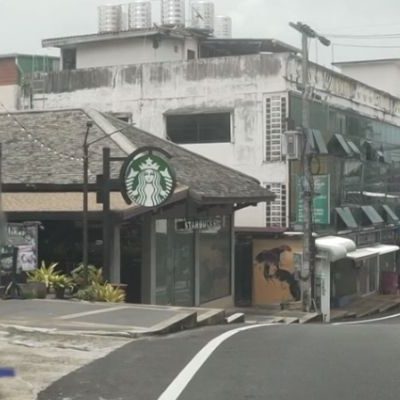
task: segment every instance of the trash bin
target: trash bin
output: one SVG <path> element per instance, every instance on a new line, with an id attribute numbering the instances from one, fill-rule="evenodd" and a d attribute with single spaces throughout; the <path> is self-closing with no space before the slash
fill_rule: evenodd
<path id="1" fill-rule="evenodd" d="M 397 294 L 398 287 L 399 275 L 395 272 L 390 272 L 386 271 L 381 273 L 381 292 L 384 294 Z"/>

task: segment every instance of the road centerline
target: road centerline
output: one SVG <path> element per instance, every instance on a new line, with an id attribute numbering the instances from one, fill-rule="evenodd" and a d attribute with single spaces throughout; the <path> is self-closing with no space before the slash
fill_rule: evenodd
<path id="1" fill-rule="evenodd" d="M 228 331 L 216 337 L 207 343 L 191 360 L 181 371 L 158 398 L 158 400 L 176 400 L 181 394 L 199 370 L 219 346 L 229 338 L 243 331 L 269 326 L 279 326 L 274 323 L 266 323 L 238 328 Z"/>

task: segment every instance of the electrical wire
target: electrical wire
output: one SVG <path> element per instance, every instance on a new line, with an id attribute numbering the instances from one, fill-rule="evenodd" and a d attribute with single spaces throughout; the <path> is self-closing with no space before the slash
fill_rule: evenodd
<path id="1" fill-rule="evenodd" d="M 388 34 L 352 34 L 324 34 L 325 36 L 333 38 L 354 39 L 363 39 L 361 40 L 368 39 L 393 39 L 400 38 L 400 33 L 392 33 Z"/>
<path id="2" fill-rule="evenodd" d="M 361 48 L 400 48 L 400 45 L 394 46 L 396 45 L 370 45 L 354 44 L 336 43 L 332 43 L 332 45 L 339 47 Z"/>

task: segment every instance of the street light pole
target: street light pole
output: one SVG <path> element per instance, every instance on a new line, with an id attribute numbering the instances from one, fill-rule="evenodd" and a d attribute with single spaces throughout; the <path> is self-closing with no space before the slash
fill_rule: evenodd
<path id="1" fill-rule="evenodd" d="M 309 66 L 308 39 L 313 38 L 317 38 L 324 46 L 330 46 L 330 41 L 326 38 L 320 35 L 307 25 L 300 22 L 296 23 L 290 23 L 289 25 L 300 33 L 302 38 L 302 122 L 304 145 L 304 154 L 302 154 L 303 166 L 303 205 L 304 209 L 303 232 L 303 259 L 300 277 L 302 289 L 302 300 L 303 310 L 308 312 L 312 309 L 315 262 L 315 252 L 313 240 L 313 178 L 311 169 L 311 165 L 313 154 L 313 147 L 310 141 L 309 133 L 310 131 L 310 116 L 309 99 L 310 95 L 309 78 Z"/>
<path id="2" fill-rule="evenodd" d="M 82 222 L 83 238 L 83 260 L 84 278 L 85 286 L 89 285 L 88 257 L 88 200 L 89 170 L 89 147 L 94 144 L 111 137 L 115 134 L 119 133 L 124 130 L 136 124 L 132 123 L 122 128 L 116 130 L 110 133 L 100 137 L 92 141 L 88 141 L 90 130 L 93 126 L 93 122 L 89 120 L 86 125 L 87 128 L 85 133 L 83 145 L 83 218 Z"/>
<path id="3" fill-rule="evenodd" d="M 87 286 L 89 282 L 88 275 L 88 180 L 89 168 L 88 159 L 89 155 L 88 148 L 89 150 L 88 139 L 90 129 L 93 125 L 92 121 L 88 121 L 84 139 L 83 148 L 83 228 L 83 260 L 84 278 L 85 286 Z"/>

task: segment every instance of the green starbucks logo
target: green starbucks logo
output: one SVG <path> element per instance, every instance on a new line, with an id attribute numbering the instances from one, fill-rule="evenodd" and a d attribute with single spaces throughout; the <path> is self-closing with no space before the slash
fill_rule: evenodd
<path id="1" fill-rule="evenodd" d="M 137 151 L 129 157 L 123 168 L 122 175 L 124 189 L 124 193 L 125 200 L 129 200 L 128 203 L 133 202 L 139 205 L 150 208 L 158 206 L 165 202 L 173 193 L 175 186 L 175 175 L 172 168 L 165 159 L 157 155 L 153 154 L 153 151 L 146 151 L 146 154 L 141 154 Z"/>

